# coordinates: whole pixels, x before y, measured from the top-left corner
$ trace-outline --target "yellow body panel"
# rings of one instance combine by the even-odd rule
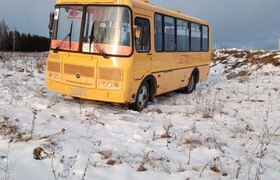
[[[187,86],[191,74],[195,68],[199,69],[199,81],[205,80],[209,72],[209,65],[211,58],[211,30],[209,25],[205,22],[196,18],[192,17],[170,10],[155,7],[154,5],[136,0],[56,0],[56,4],[121,4],[131,7],[133,18],[138,17],[143,17],[150,20],[151,36],[151,50],[147,53],[137,53],[134,47],[134,53],[129,57],[110,57],[106,59],[99,55],[86,54],[75,52],[70,52],[60,51],[55,53],[51,49],[47,61],[47,85],[48,89],[71,96],[102,101],[122,103],[131,103],[135,101],[135,96],[142,81],[148,76],[153,76],[156,80],[157,91],[156,95],[162,94],[171,91]],[[155,12],[164,14],[209,26],[209,52],[163,52],[157,53],[154,48],[154,35],[153,31],[154,27],[153,21]]]
[[[84,54],[66,52],[62,52],[54,53],[52,50],[49,54],[47,61],[47,67],[49,67],[49,64],[57,63],[60,67],[60,72],[51,71],[47,68],[47,85],[48,89],[68,95],[87,99],[91,99],[103,101],[125,103],[131,101],[131,97],[129,92],[132,92],[130,85],[129,79],[134,79],[131,77],[132,71],[132,62],[131,58],[117,58],[111,57],[109,60],[99,56]],[[112,83],[112,88],[108,90],[108,86],[105,90],[103,86],[104,83]],[[80,78],[75,77],[79,74]],[[118,84],[118,87],[113,85]],[[54,76],[57,75],[57,78]]]

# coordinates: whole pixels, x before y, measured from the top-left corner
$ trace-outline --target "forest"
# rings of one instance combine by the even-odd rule
[[[0,51],[5,51],[26,52],[41,52],[48,51],[50,46],[50,39],[46,37],[41,36],[28,33],[29,34],[24,33],[21,33],[15,29],[11,30],[9,28],[4,19],[0,22]]]

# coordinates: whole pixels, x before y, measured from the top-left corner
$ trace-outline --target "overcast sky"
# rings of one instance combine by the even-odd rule
[[[150,0],[150,2],[162,7],[179,10],[183,13],[200,18],[208,22],[212,25],[213,33],[213,48],[222,46],[242,48],[251,48],[276,49],[280,32],[280,0],[171,0]],[[53,10],[55,0],[0,0],[0,20],[4,18],[10,28],[11,29],[16,28],[22,32],[48,36],[48,24],[49,12]]]

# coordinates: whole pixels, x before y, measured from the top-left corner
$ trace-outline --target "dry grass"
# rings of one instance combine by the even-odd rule
[[[237,52],[232,54],[233,57],[238,58],[245,58],[250,57],[250,52],[248,51],[240,51],[242,52]]]
[[[107,165],[111,165],[112,166],[117,164],[117,161],[115,160],[108,160],[107,163]]]
[[[40,74],[42,74],[45,68],[45,64],[41,63],[42,62],[37,62],[36,65],[37,72]]]
[[[5,136],[11,135],[12,134],[16,134],[18,129],[17,126],[14,125],[10,122],[0,122],[0,135]]]
[[[251,72],[250,72],[246,70],[242,70],[242,71],[237,72],[239,73],[233,72],[229,73],[226,77],[228,78],[226,79],[233,79],[239,77],[241,77],[239,80],[241,83],[246,81],[243,81],[247,79],[245,78],[251,75]]]
[[[191,147],[191,148],[195,148],[201,146],[202,146],[203,142],[202,144],[202,141],[196,138],[187,138],[183,141],[183,145],[184,144]]]
[[[45,53],[24,53],[16,52],[18,53],[4,52],[0,53],[0,62],[2,65],[4,67],[11,71],[21,72],[23,73],[24,72],[29,73],[32,77],[35,70],[37,70],[37,73],[41,73],[40,74],[44,73],[45,67],[45,61],[47,57],[47,54]]]
[[[217,173],[220,173],[221,171],[216,165],[212,165],[210,168],[211,170]]]
[[[213,59],[214,65],[211,66],[214,66],[218,64],[216,63],[220,63],[225,65],[225,68],[224,73],[228,80],[229,79],[236,79],[241,83],[247,82],[253,73],[252,68],[248,71],[248,67],[253,66],[255,67],[253,69],[257,70],[261,68],[265,65],[266,65],[270,64],[275,66],[280,67],[280,64],[279,51],[265,51],[261,50],[247,51],[238,50],[232,49],[234,50],[228,49],[222,49],[224,50],[220,50],[214,51],[214,61]],[[204,111],[203,116],[205,118],[211,118],[211,114]],[[240,70],[235,71],[233,70],[239,69],[240,67]],[[270,75],[267,73],[263,75]],[[232,58],[236,58],[236,60],[234,59]]]
[[[273,58],[277,55],[275,54],[271,54],[271,55],[263,57],[259,57],[250,59],[249,60],[248,59],[249,63],[254,64],[261,66],[264,65],[271,64],[278,67],[279,65],[280,67],[280,63],[279,59]]]
[[[213,118],[212,111],[211,109],[207,107],[207,109],[206,107],[203,111],[202,117],[206,119],[210,119]]]
[[[168,125],[164,125],[164,130],[165,130],[164,134],[163,134],[159,137],[163,138],[167,138],[167,139],[171,138],[171,135],[170,130],[173,126],[173,124],[169,123]]]
[[[217,57],[216,53],[214,56],[214,60],[212,61],[221,61],[221,63],[227,64],[227,58],[232,57],[240,59],[241,58],[247,58],[242,62],[236,62],[234,65],[233,63],[232,69],[234,69],[238,67],[240,67],[247,64],[263,66],[262,65],[272,64],[275,66],[280,66],[280,63],[279,58],[274,58],[278,55],[276,51],[248,51],[230,50],[220,50],[222,51],[218,51],[224,55],[222,56]]]
[[[104,160],[108,159],[112,157],[112,151],[99,151],[101,152],[97,152],[101,155],[101,159]]]
[[[137,169],[137,171],[141,172],[146,171],[147,171],[147,168],[144,167],[145,164],[141,163]]]
[[[8,117],[4,117],[3,119],[5,120],[1,121],[0,122],[0,135],[3,136],[8,139],[9,142],[17,141],[21,141],[22,137],[25,133],[22,133],[16,124],[18,122],[17,118],[15,121],[13,121]]]
[[[227,56],[223,56],[219,57],[216,57],[214,60],[215,62],[220,61],[225,61],[227,58]]]
[[[167,139],[167,140],[173,137],[172,136],[172,135],[170,131],[173,126],[173,124],[169,122],[168,124],[164,124],[163,127],[164,130],[160,132],[156,133],[155,131],[153,134],[153,141],[160,139]]]

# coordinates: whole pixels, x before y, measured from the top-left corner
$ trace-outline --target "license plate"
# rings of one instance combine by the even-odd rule
[[[70,95],[74,95],[83,96],[86,94],[86,90],[85,89],[77,88],[70,88],[69,91]]]

